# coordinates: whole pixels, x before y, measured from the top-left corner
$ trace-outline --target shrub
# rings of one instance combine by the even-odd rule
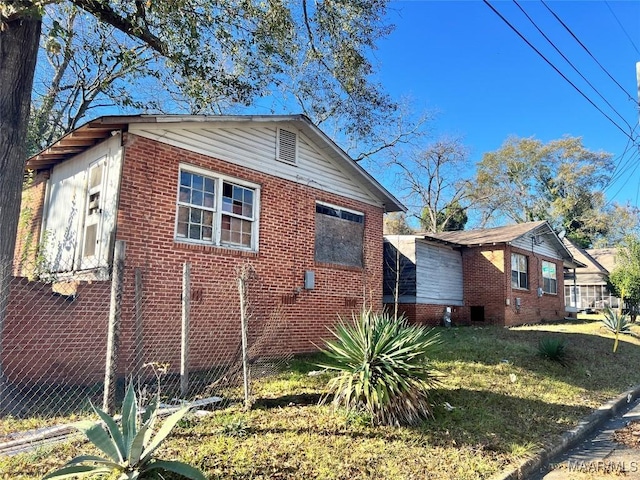
[[[247,436],[250,431],[249,427],[242,418],[228,420],[223,423],[221,430],[222,434],[227,436],[232,437],[242,438]]]
[[[206,480],[205,476],[197,469],[182,462],[157,460],[152,455],[166,438],[175,425],[180,421],[189,410],[188,406],[183,407],[168,417],[153,437],[153,431],[157,418],[157,399],[142,414],[138,412],[137,401],[133,386],[130,384],[125,395],[122,407],[121,427],[119,428],[115,420],[102,410],[94,408],[104,425],[98,422],[90,421],[79,422],[75,425],[95,447],[104,453],[106,457],[87,455],[75,457],[62,468],[46,475],[42,480],[92,476],[105,474],[113,476],[119,473],[118,480],[129,480],[150,478],[162,472],[172,472],[194,480]]]
[[[345,407],[350,411],[368,412],[373,423],[390,425],[415,424],[432,415],[430,391],[437,383],[438,376],[428,362],[440,343],[437,333],[423,326],[409,325],[405,318],[395,319],[387,313],[375,313],[370,310],[364,310],[358,315],[354,314],[352,323],[348,324],[341,320],[333,333],[335,339],[327,341],[323,352],[328,359],[317,365],[340,373],[328,383],[329,395],[333,394],[333,404],[337,407]]]
[[[564,365],[566,362],[566,354],[565,341],[560,338],[548,337],[540,339],[538,346],[538,354],[543,357],[553,361],[555,361]]]

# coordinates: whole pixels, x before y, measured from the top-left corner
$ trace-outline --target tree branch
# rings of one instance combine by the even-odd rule
[[[125,33],[146,43],[154,50],[166,57],[172,57],[168,47],[162,40],[151,32],[148,27],[139,25],[135,20],[140,19],[147,26],[146,16],[140,16],[140,12],[130,18],[125,18],[120,15],[105,2],[98,0],[70,0],[73,4],[98,18],[100,20],[111,25]]]

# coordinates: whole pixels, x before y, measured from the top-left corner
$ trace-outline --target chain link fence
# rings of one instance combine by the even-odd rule
[[[125,243],[116,241],[115,253],[108,269],[97,265],[77,271],[58,262],[54,270],[35,255],[24,255],[17,261],[1,295],[8,303],[1,334],[0,379],[0,415],[24,418],[90,414],[90,403],[112,411],[119,405],[127,382],[134,381],[142,393],[151,394],[161,387],[161,396],[166,403],[187,400],[222,408],[231,402],[250,402],[250,380],[280,371],[291,355],[281,334],[285,320],[280,299],[266,286],[249,261],[235,258],[219,271],[209,271],[187,260],[169,268],[160,258],[138,263],[127,258]]]

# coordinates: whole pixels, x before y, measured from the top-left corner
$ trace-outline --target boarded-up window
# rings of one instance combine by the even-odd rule
[[[329,263],[347,266],[363,267],[364,218],[364,214],[322,203],[316,203],[315,258],[317,262]]]

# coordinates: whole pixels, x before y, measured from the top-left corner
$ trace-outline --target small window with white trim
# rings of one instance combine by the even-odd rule
[[[551,262],[543,261],[542,262],[543,292],[551,294],[557,294],[556,264]]]
[[[257,217],[259,186],[187,165],[181,165],[180,168],[176,220],[175,239],[184,242],[225,246],[246,249],[257,250],[257,236],[258,232]]]
[[[511,283],[513,288],[528,289],[528,266],[527,257],[523,255],[515,253],[511,253]]]

